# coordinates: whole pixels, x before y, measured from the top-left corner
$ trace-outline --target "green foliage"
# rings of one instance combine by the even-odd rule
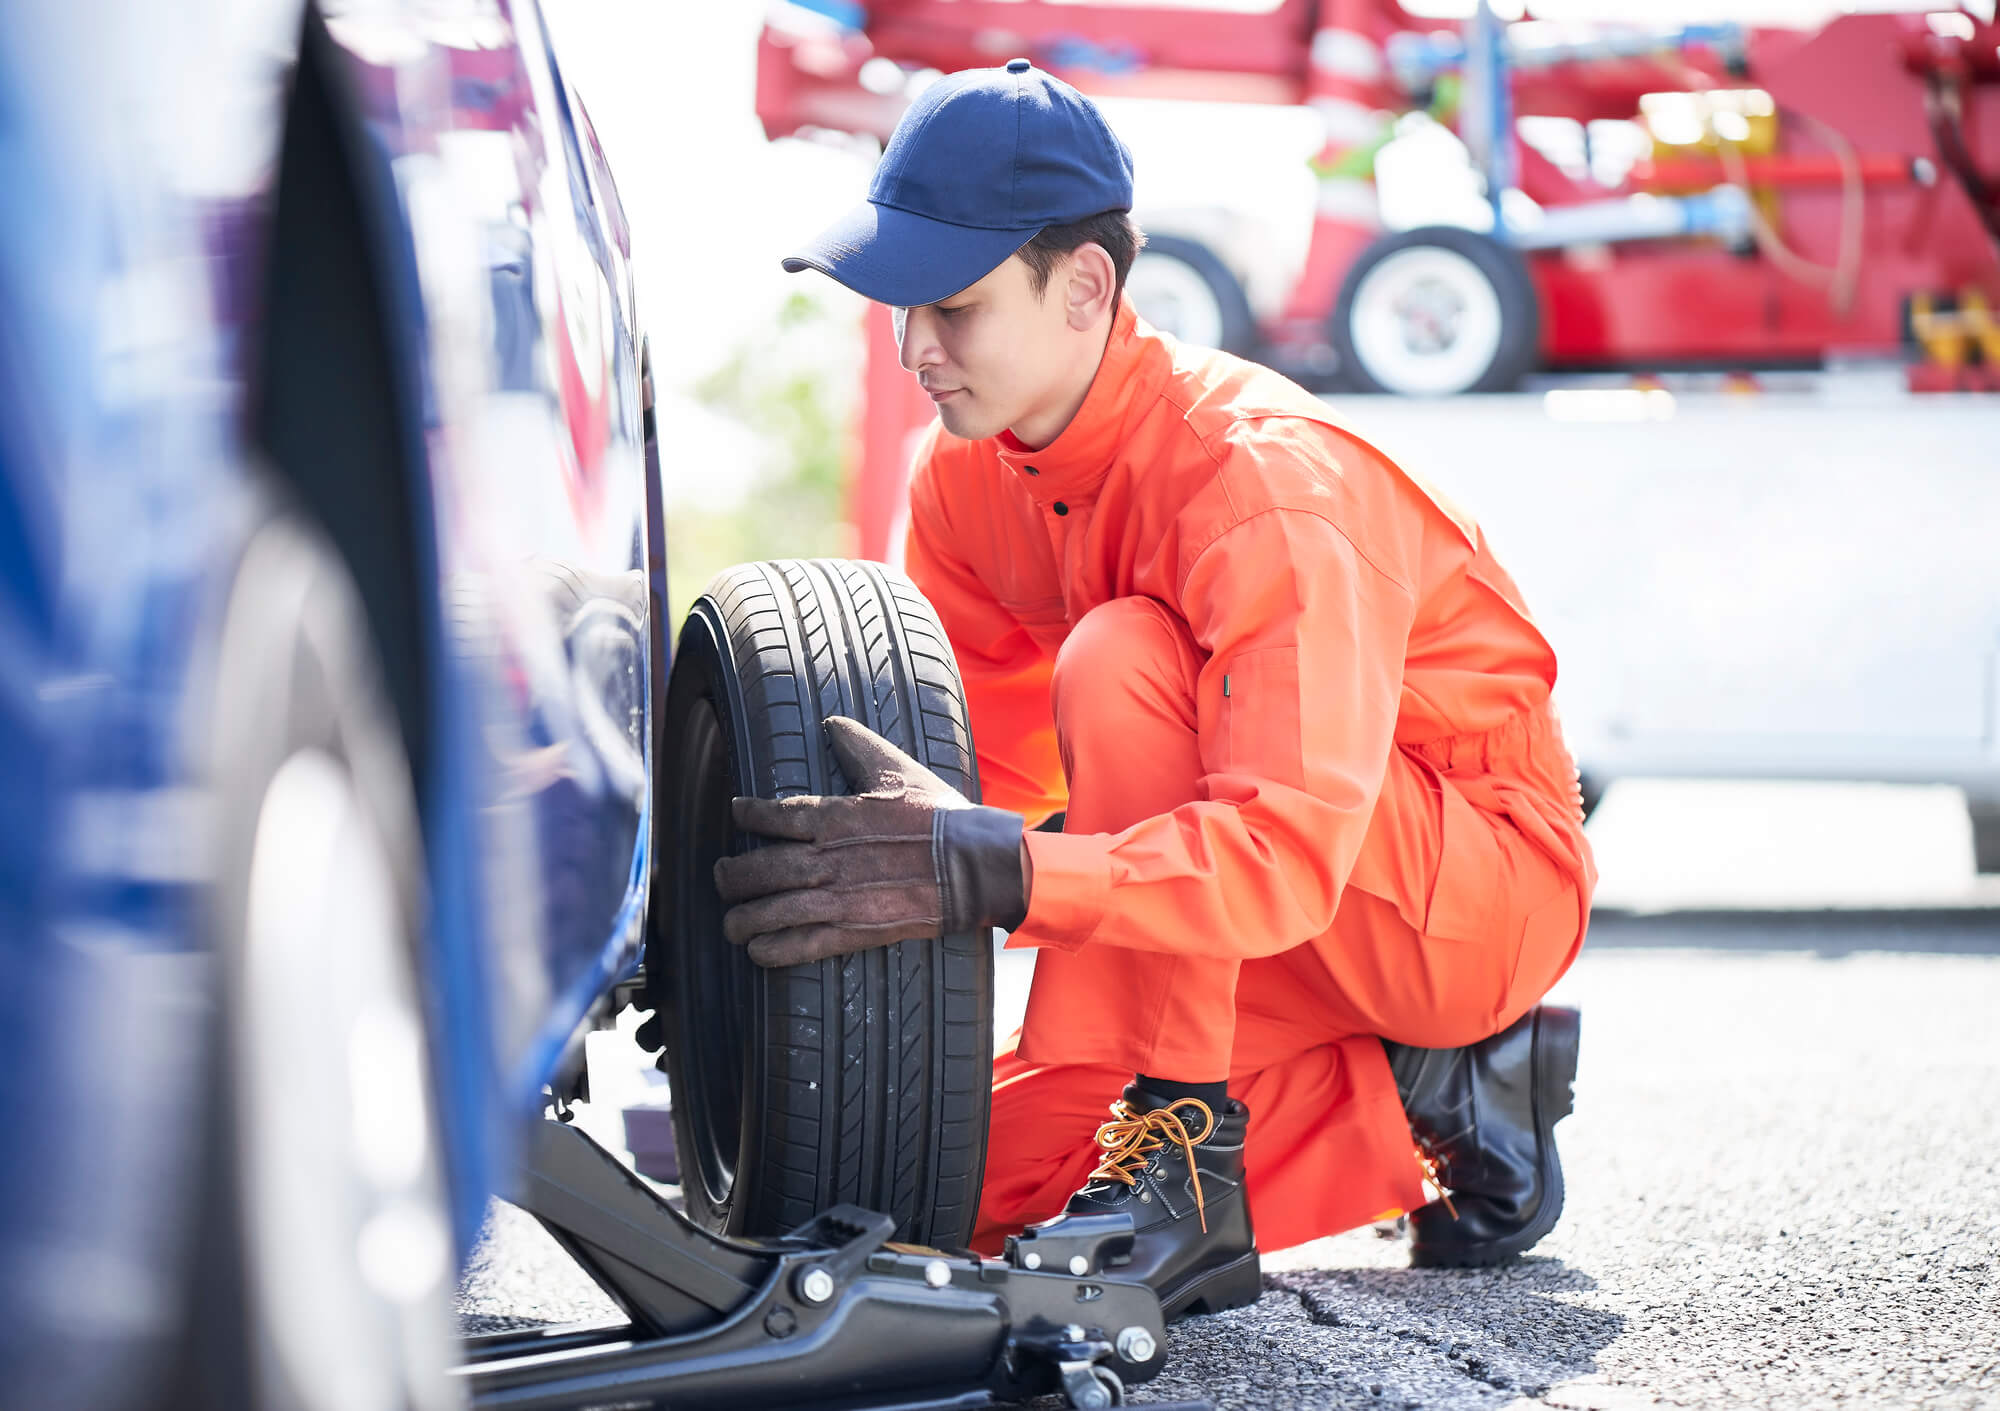
[[[756,559],[851,555],[856,533],[846,519],[846,494],[863,346],[860,326],[850,307],[831,307],[823,294],[802,291],[790,294],[771,321],[692,388],[696,401],[752,430],[761,448],[755,465],[703,467],[681,472],[723,477],[743,487],[736,502],[717,506],[714,496],[671,498],[667,510],[671,613],[677,625],[714,573],[733,564]]]

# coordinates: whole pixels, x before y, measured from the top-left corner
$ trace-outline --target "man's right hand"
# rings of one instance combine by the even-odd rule
[[[828,738],[854,793],[847,796],[805,796],[782,800],[736,798],[731,809],[738,828],[779,841],[717,862],[714,879],[724,901],[733,903],[724,916],[724,934],[764,966],[794,965],[882,945],[984,927],[1017,925],[1025,917],[1027,892],[1023,819],[1018,814],[976,805],[883,737],[850,719],[832,716],[824,723]]]

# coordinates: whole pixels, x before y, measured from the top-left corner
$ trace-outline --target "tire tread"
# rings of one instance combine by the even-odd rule
[[[759,973],[761,1054],[753,1055],[752,1082],[761,1073],[754,1166],[737,1174],[750,1207],[728,1223],[734,1232],[760,1234],[791,1230],[831,1204],[851,1202],[893,1214],[899,1239],[960,1247],[970,1238],[983,1172],[990,1098],[992,959],[988,936],[982,931],[868,951],[805,966]],[[714,579],[695,611],[710,613],[739,686],[748,724],[750,784],[764,797],[844,791],[846,783],[824,741],[808,740],[808,720],[846,713],[888,738],[976,801],[978,785],[963,683],[933,608],[906,577],[885,565],[843,560],[789,560],[737,566]]]

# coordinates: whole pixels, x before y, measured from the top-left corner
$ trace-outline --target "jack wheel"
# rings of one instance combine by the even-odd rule
[[[1109,1368],[1095,1364],[1069,1364],[1062,1369],[1063,1392],[1068,1405],[1078,1411],[1100,1411],[1125,1404],[1125,1390],[1121,1379]]]

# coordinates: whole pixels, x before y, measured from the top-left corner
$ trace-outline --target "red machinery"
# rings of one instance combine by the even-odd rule
[[[1436,29],[1389,0],[1281,0],[1268,12],[1018,0],[821,0],[778,9],[761,38],[756,107],[771,138],[819,128],[885,136],[929,72],[1000,63],[1021,54],[1092,94],[1309,104],[1323,119],[1318,212],[1305,265],[1282,311],[1237,349],[1304,376],[1335,362],[1348,387],[1422,393],[1501,389],[1532,368],[1816,365],[1830,354],[1894,355],[1913,343],[1927,358],[1918,385],[2000,388],[2000,155],[2000,102],[1980,88],[2000,82],[2000,26],[1943,3],[1936,14],[1845,15],[1814,31],[1697,27],[1670,33],[1621,29],[1569,34],[1539,23],[1500,25],[1484,7],[1464,24]],[[1424,106],[1452,125],[1471,148],[1496,212],[1492,232],[1440,227],[1384,233],[1377,218],[1372,165],[1396,115]],[[866,553],[884,551],[890,509],[900,498],[905,432],[931,412],[895,364],[885,317],[873,323],[859,511]],[[1516,119],[1634,120],[1643,102],[1679,105],[1697,126],[1669,143],[1656,120],[1652,152],[1609,186],[1523,142]]]

